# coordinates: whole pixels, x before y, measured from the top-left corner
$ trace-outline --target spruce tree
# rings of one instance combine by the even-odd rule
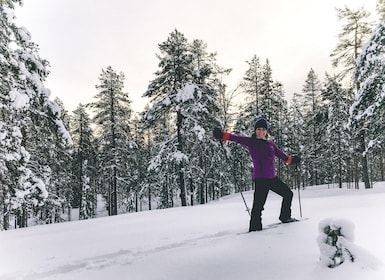
[[[72,181],[73,195],[71,203],[72,207],[79,208],[79,219],[87,219],[95,216],[96,202],[96,186],[97,182],[95,178],[97,177],[97,154],[96,147],[94,145],[93,133],[89,116],[84,105],[80,104],[73,113],[71,121],[71,133],[73,141]]]
[[[320,163],[320,146],[322,142],[320,139],[320,135],[322,135],[325,128],[325,123],[321,112],[322,108],[321,91],[322,87],[317,75],[313,69],[309,70],[305,83],[302,90],[302,111],[307,138],[304,144],[306,148],[303,152],[303,165],[307,167],[307,169],[310,174],[310,184],[314,185],[318,184],[318,179]]]
[[[118,73],[109,65],[105,71],[103,68],[99,78],[100,84],[96,86],[99,92],[95,97],[97,100],[90,105],[95,114],[93,121],[96,125],[96,135],[98,143],[100,168],[99,170],[99,179],[104,188],[104,193],[107,200],[109,215],[117,215],[120,208],[123,211],[131,210],[132,197],[131,182],[130,170],[134,166],[133,161],[135,144],[132,140],[132,136],[130,127],[131,119],[131,102],[128,97],[128,93],[123,92],[124,82],[124,75],[122,72]]]

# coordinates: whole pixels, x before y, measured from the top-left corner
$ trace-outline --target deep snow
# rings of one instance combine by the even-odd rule
[[[385,211],[385,182],[375,184],[373,189],[368,190],[338,189],[325,186],[311,187],[301,191],[303,215],[310,219],[295,223],[282,225],[259,232],[247,233],[249,218],[239,193],[205,205],[150,211],[95,219],[34,227],[0,232],[0,279],[69,279],[73,280],[80,279],[128,279],[132,280],[153,279],[203,279],[208,280],[243,279],[267,279],[271,280],[293,279],[298,280],[321,279],[361,279],[385,279],[385,243],[383,239],[385,227],[384,215]],[[319,222],[327,219],[342,219],[354,224],[354,242],[352,250],[357,258],[354,263],[346,262],[334,269],[323,266],[320,260],[320,250],[317,243]],[[277,222],[281,198],[270,192],[266,205],[263,218],[264,226]],[[293,216],[299,217],[297,191],[294,191]],[[245,192],[245,198],[250,206],[252,203],[252,192]]]

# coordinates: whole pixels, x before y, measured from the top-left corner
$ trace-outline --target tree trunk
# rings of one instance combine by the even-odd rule
[[[178,166],[179,171],[178,172],[179,185],[180,191],[181,205],[183,206],[187,206],[186,192],[184,178],[184,165],[182,160],[181,160]],[[177,129],[178,151],[183,152],[183,147],[181,131],[182,126],[183,116],[182,114],[179,110],[177,113]]]
[[[385,155],[383,147],[382,149],[381,147],[380,163],[380,167],[381,181],[384,181],[385,180],[384,171],[385,167],[384,169],[384,165]]]
[[[113,168],[113,187],[112,200],[113,208],[112,215],[117,215],[117,182],[117,169],[115,165]]]
[[[365,187],[365,189],[370,189],[371,187],[369,176],[368,163],[367,156],[365,150],[366,150],[365,145],[365,140],[364,131],[362,131],[360,137],[359,136],[360,146],[360,150],[362,154],[362,159],[361,157],[362,163],[362,179],[364,183]]]

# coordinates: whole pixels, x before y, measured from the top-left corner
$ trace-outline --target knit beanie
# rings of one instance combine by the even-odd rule
[[[265,128],[267,131],[269,127],[267,120],[263,118],[261,118],[257,120],[254,125],[254,130],[256,130],[258,128]]]

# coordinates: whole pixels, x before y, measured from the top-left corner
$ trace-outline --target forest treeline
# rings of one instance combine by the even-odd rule
[[[321,80],[313,67],[304,78],[302,92],[294,92],[291,100],[287,100],[283,84],[276,80],[268,59],[262,61],[256,54],[247,61],[248,68],[236,90],[229,90],[225,81],[231,70],[217,64],[215,53],[208,52],[206,43],[199,39],[189,40],[180,30],[173,30],[164,41],[159,44],[158,67],[143,96],[150,100],[141,114],[133,114],[130,94],[124,91],[125,74],[109,66],[101,71],[93,100],[88,104],[81,104],[72,112],[68,112],[61,100],[50,101],[50,91],[43,85],[48,75],[48,61],[40,58],[37,45],[32,41],[29,32],[15,23],[14,5],[21,3],[17,0],[1,1],[0,12],[1,35],[0,40],[0,228],[4,230],[36,224],[56,223],[68,220],[72,209],[79,209],[79,220],[96,217],[97,197],[102,197],[109,215],[160,208],[203,204],[229,194],[251,189],[251,163],[247,151],[235,144],[215,141],[212,135],[213,128],[218,127],[234,133],[250,135],[255,119],[262,116],[269,120],[271,137],[286,153],[299,155],[302,159],[299,172],[277,160],[278,174],[294,188],[328,183],[340,187],[344,184],[356,189],[361,181],[366,188],[371,188],[374,181],[384,181],[385,147],[384,131],[385,121],[385,67],[384,50],[385,40],[385,1],[377,0],[378,23],[369,22],[369,13],[362,8],[356,10],[346,7],[335,10],[342,24],[338,45],[330,54],[331,63],[339,69],[336,74],[325,73],[325,80]]]

